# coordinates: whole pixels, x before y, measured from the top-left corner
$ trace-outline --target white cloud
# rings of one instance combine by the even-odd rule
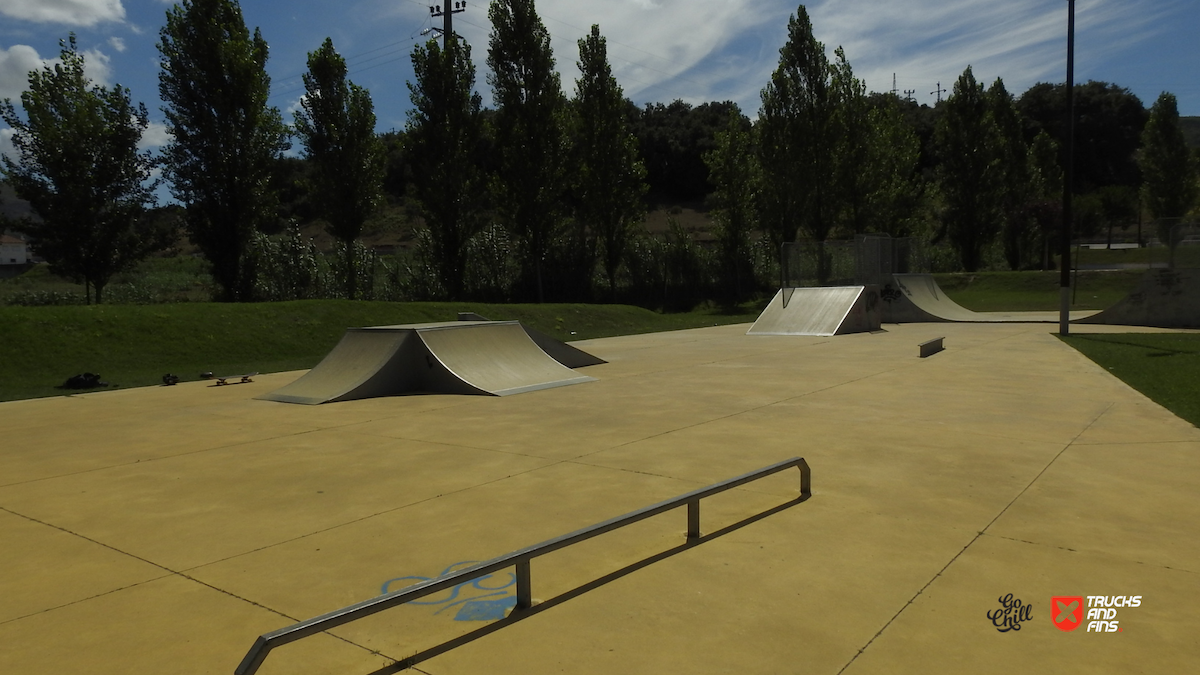
[[[18,159],[16,151],[12,141],[15,131],[10,128],[0,128],[0,155],[6,156],[14,162]]]
[[[122,52],[126,51],[127,47],[123,38],[117,37],[109,37],[109,44],[118,52]]]
[[[75,26],[93,26],[99,23],[109,21],[124,21],[125,11],[120,0],[3,0],[0,4],[0,13],[13,18],[42,23],[57,23]]]
[[[138,144],[138,149],[143,150],[165,146],[172,138],[165,124],[151,121],[141,138]]]
[[[110,57],[98,50],[92,49],[83,51],[84,59],[84,75],[96,84],[106,85],[110,84],[111,80],[112,70],[110,66]]]
[[[14,45],[6,49],[0,49],[0,99],[11,98],[16,102],[22,92],[28,88],[28,72],[41,69],[46,62],[40,57],[35,49],[26,45]]]
[[[302,110],[303,108],[303,102],[307,95],[302,95],[298,97],[287,106],[284,112],[284,116],[285,122],[290,123],[293,118],[294,114]]]
[[[14,45],[7,49],[0,49],[0,99],[11,98],[16,102],[22,93],[28,89],[28,76],[31,71],[39,70],[48,65],[52,66],[61,60],[57,58],[46,59],[41,58],[35,49],[27,45]],[[109,85],[111,76],[110,57],[97,49],[83,51],[85,76],[97,84]]]
[[[967,65],[972,65],[977,80],[989,84],[997,77],[1003,77],[1010,92],[1019,93],[1038,81],[1062,81],[1065,77],[1067,5],[1036,0],[1011,0],[1001,3],[972,0],[910,0],[901,4],[862,0],[827,1],[812,12],[814,32],[830,49],[842,44],[857,75],[866,80],[869,90],[891,90],[892,74],[896,72],[898,89],[916,89],[915,98],[932,103],[938,81],[948,90]],[[1144,0],[1083,0],[1076,5],[1076,50],[1077,78],[1083,75],[1081,66],[1097,59],[1088,58],[1118,46],[1114,43],[1134,44],[1149,37],[1150,26],[1173,8]]]
[[[577,42],[597,22],[608,41],[608,52],[614,75],[635,103],[681,99],[693,103],[732,98],[752,117],[759,109],[759,92],[777,65],[779,48],[785,43],[787,19],[798,8],[796,0],[619,0],[581,3],[576,0],[539,0],[536,9],[549,30],[564,90],[572,94],[577,73]],[[875,0],[825,0],[806,3],[817,39],[825,43],[831,56],[834,48],[843,45],[854,71],[874,91],[890,91],[894,72],[899,90],[915,89],[917,101],[933,103],[938,81],[948,90],[967,65],[972,65],[977,79],[988,84],[1000,75],[1011,93],[1019,93],[1037,81],[1060,81],[1065,77],[1066,3],[1040,0],[907,0],[898,3]],[[1146,41],[1167,16],[1184,10],[1192,0],[1079,0],[1076,8],[1077,80],[1087,79],[1086,63],[1099,61],[1103,54]],[[480,91],[489,99],[485,62],[490,25],[481,6],[473,3],[468,12],[455,16],[455,29],[473,44]]]

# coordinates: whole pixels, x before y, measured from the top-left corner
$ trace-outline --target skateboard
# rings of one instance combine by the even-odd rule
[[[241,375],[233,375],[220,377],[216,377],[216,384],[212,386],[219,386],[236,383],[248,383],[254,381],[250,378],[259,374],[258,371]],[[235,380],[239,380],[236,382],[228,382],[231,380]]]

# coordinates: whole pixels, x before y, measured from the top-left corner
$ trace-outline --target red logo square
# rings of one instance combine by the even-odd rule
[[[1083,596],[1056,596],[1051,599],[1051,614],[1055,627],[1063,631],[1072,631],[1080,625],[1083,619]]]

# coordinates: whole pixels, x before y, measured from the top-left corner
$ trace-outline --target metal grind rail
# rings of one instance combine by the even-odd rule
[[[687,537],[692,540],[700,537],[700,500],[793,467],[799,469],[801,475],[800,500],[811,497],[811,470],[803,458],[795,457],[596,524],[474,565],[441,577],[418,583],[260,636],[235,670],[235,675],[254,675],[272,649],[441,591],[509,567],[515,567],[517,591],[516,611],[531,608],[532,594],[530,562],[534,558],[683,506],[687,505]]]

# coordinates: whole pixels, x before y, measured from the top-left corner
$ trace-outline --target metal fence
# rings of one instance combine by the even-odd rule
[[[1080,270],[1161,269],[1200,269],[1200,224],[1193,219],[1171,218],[1158,220],[1137,229],[1129,228],[1117,231],[1113,235],[1077,241],[1074,246],[1073,267]]]
[[[833,240],[822,242],[803,240],[784,244],[781,253],[780,288],[877,284],[889,283],[892,274],[930,272],[932,267],[926,247],[921,241],[913,238],[895,238],[885,235],[858,235],[855,240]]]

